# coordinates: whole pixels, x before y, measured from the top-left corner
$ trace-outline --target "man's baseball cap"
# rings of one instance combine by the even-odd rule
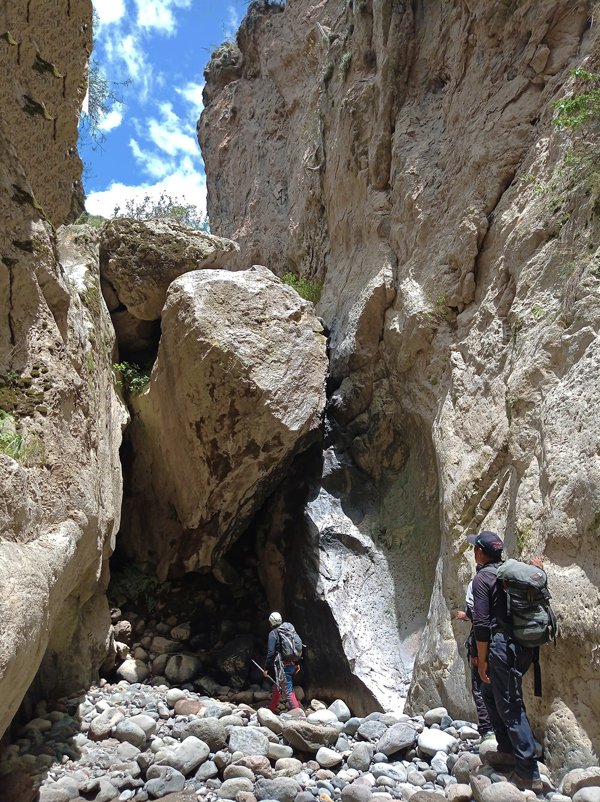
[[[478,534],[472,534],[467,536],[468,542],[476,546],[480,547],[483,551],[489,555],[494,556],[502,552],[504,545],[497,533],[490,531],[483,531]]]

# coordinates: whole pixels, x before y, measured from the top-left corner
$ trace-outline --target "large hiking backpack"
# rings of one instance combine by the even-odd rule
[[[279,651],[283,660],[288,661],[297,661],[301,659],[303,646],[302,642],[294,627],[291,623],[285,622],[278,627]]]
[[[497,576],[506,591],[508,623],[511,635],[516,642],[525,647],[534,648],[556,639],[557,629],[557,620],[549,601],[551,596],[548,590],[546,573],[541,568],[509,558],[497,568]]]
[[[539,567],[512,559],[508,559],[497,567],[497,577],[506,591],[507,599],[507,628],[510,635],[517,644],[533,649],[534,696],[542,697],[542,684],[539,660],[539,647],[552,639],[556,644],[557,620],[549,601],[551,596],[548,590],[546,573]]]

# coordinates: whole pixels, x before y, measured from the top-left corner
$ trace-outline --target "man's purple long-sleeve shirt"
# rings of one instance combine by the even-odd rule
[[[506,593],[497,580],[496,572],[490,569],[483,570],[486,566],[478,566],[476,575],[473,580],[473,624],[476,640],[480,642],[490,642],[493,630],[504,625],[507,618]],[[497,566],[499,562],[492,565]]]

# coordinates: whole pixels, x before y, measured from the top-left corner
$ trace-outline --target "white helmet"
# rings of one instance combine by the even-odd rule
[[[282,624],[282,615],[278,612],[272,612],[269,617],[269,622],[272,627],[277,627]]]

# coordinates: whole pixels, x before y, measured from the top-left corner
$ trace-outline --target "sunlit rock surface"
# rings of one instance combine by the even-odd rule
[[[216,232],[240,242],[240,258],[261,261],[280,273],[289,270],[324,281],[318,310],[331,330],[332,389],[328,436],[339,460],[361,471],[377,516],[353,513],[354,542],[373,543],[377,557],[385,555],[400,604],[388,621],[392,641],[412,619],[420,643],[409,699],[410,710],[443,703],[456,714],[472,712],[462,646],[467,633],[452,619],[475,567],[464,536],[482,526],[500,531],[512,556],[543,554],[563,634],[558,643],[543,650],[544,696],[540,702],[528,696],[528,712],[554,766],[595,764],[600,746],[598,672],[600,554],[597,546],[600,473],[596,400],[600,386],[597,193],[590,188],[596,121],[573,131],[553,126],[554,101],[587,88],[568,72],[576,67],[593,70],[599,41],[591,3],[527,0],[510,6],[479,0],[467,3],[326,2],[294,2],[282,9],[253,5],[238,35],[236,51],[210,65],[199,134],[207,167],[208,211]],[[344,654],[353,666],[355,643],[346,633],[347,604],[332,588],[329,554],[347,550],[347,525],[326,526],[314,518],[312,504],[307,507],[307,530],[315,523],[313,604],[339,622]],[[400,593],[422,547],[429,552],[417,614]],[[336,504],[347,517],[353,493],[347,482],[338,482]],[[352,602],[358,610],[371,602],[372,586],[367,582]],[[372,665],[387,662],[378,643],[372,647]],[[382,702],[388,691],[370,684]]]
[[[209,567],[219,561],[278,482],[293,456],[317,437],[325,400],[324,384],[327,368],[324,334],[311,306],[265,268],[257,266],[238,272],[204,270],[186,274],[171,284],[162,318],[160,347],[148,390],[132,401],[134,412],[130,436],[132,453],[131,490],[126,505],[126,539],[122,546],[140,562],[149,564],[162,576]]]
[[[92,681],[105,657],[112,637],[105,590],[108,580],[108,563],[119,524],[122,487],[119,448],[127,414],[115,391],[112,364],[114,333],[99,288],[98,249],[96,232],[84,226],[60,229],[56,238],[44,223],[32,224],[34,251],[30,258],[31,271],[15,271],[12,283],[1,288],[5,299],[10,298],[9,315],[2,325],[3,356],[10,368],[1,372],[2,442],[0,457],[0,482],[2,486],[0,558],[0,606],[3,636],[0,643],[0,721],[6,726],[35,677],[35,693],[59,693]],[[15,430],[12,441],[7,436],[11,426]]]
[[[226,268],[230,259],[237,254],[239,249],[236,243],[193,229],[167,218],[143,221],[127,218],[116,218],[105,224],[101,231],[100,259],[103,289],[108,298],[114,297],[114,310],[124,306],[130,315],[140,320],[153,321],[159,319],[166,299],[167,289],[174,279],[190,271],[205,268]]]

